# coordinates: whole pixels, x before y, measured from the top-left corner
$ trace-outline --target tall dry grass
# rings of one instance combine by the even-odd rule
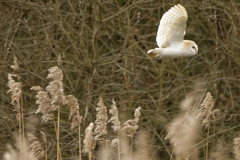
[[[0,118],[1,126],[1,145],[0,156],[7,151],[6,144],[15,144],[14,132],[18,132],[20,144],[24,145],[23,140],[27,132],[35,135],[45,151],[44,159],[51,159],[79,158],[89,159],[88,154],[82,153],[84,146],[85,130],[91,123],[95,123],[99,98],[101,96],[107,111],[111,108],[113,97],[118,111],[119,129],[111,129],[112,123],[105,121],[107,134],[101,135],[93,146],[91,158],[101,157],[120,159],[135,158],[146,152],[145,159],[177,159],[176,145],[164,139],[168,134],[168,126],[175,123],[175,118],[185,117],[181,128],[186,128],[181,133],[187,132],[195,133],[192,123],[186,123],[194,116],[204,100],[207,93],[210,92],[214,100],[213,110],[219,110],[210,116],[208,127],[197,125],[199,131],[196,140],[190,142],[190,146],[194,144],[199,159],[219,159],[214,156],[218,152],[224,153],[228,159],[233,159],[238,152],[238,144],[236,139],[239,135],[239,59],[239,28],[240,18],[239,13],[240,7],[238,1],[208,0],[195,1],[191,0],[164,1],[160,0],[146,1],[139,0],[127,1],[122,0],[92,1],[60,1],[11,1],[7,0],[1,2],[0,20],[1,64],[0,74],[1,96]],[[160,18],[169,8],[179,3],[186,7],[189,17],[185,39],[192,39],[199,45],[199,52],[195,57],[163,60],[148,60],[146,54],[147,50],[156,46],[155,38]],[[134,118],[133,113],[140,105],[142,109],[138,124],[139,129],[132,139],[122,132],[123,123]],[[194,103],[186,106],[195,109],[190,111],[179,109],[179,103],[189,95],[198,95]],[[62,72],[63,78],[46,77],[53,70],[57,69],[52,66],[57,66]],[[147,131],[149,135],[145,142],[139,141],[137,137],[141,137],[140,130]],[[47,144],[40,140],[42,131],[46,134]],[[45,88],[51,84],[58,87],[51,91]],[[191,155],[184,154],[183,158],[191,158]],[[110,153],[101,155],[100,151]],[[223,150],[220,143],[227,147]],[[108,120],[113,115],[108,113]],[[17,155],[20,148],[15,148]],[[36,88],[30,89],[34,86],[41,86]],[[110,146],[111,142],[114,147]]]

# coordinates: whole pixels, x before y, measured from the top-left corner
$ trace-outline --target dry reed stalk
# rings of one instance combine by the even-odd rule
[[[48,87],[47,85],[46,90],[51,96],[51,104],[53,105],[57,105],[56,109],[57,107],[58,109],[60,105],[66,104],[66,100],[64,95],[63,82],[62,84],[63,77],[62,70],[56,66],[49,69],[48,70],[49,74],[47,75],[46,79],[52,79],[52,81],[50,81]]]
[[[30,147],[32,151],[34,157],[38,160],[44,157],[45,153],[44,149],[43,149],[42,145],[36,136],[30,133],[27,133],[27,138],[30,142]],[[45,139],[44,141],[46,142]]]
[[[122,130],[126,130],[128,134],[128,135],[131,139],[130,155],[129,158],[130,156],[130,160],[132,159],[132,154],[133,142],[133,138],[138,128],[139,116],[140,118],[141,112],[140,114],[141,107],[137,107],[139,108],[135,109],[134,116],[136,118],[128,120],[124,123],[124,126]]]
[[[11,68],[15,71],[19,70],[18,60],[17,59],[15,55],[14,58],[14,62],[13,60],[14,65],[11,65]]]
[[[59,54],[57,58],[57,65],[60,66],[62,62],[62,58],[60,54]]]
[[[101,148],[98,155],[98,159],[103,160],[112,160],[112,156],[111,158],[112,154],[112,151],[110,143],[110,140],[105,140],[101,142]]]
[[[203,119],[202,124],[202,125],[206,126],[204,127],[206,128],[210,125],[212,117],[214,117],[214,115],[212,109],[214,106],[214,100],[210,92],[209,91],[206,95],[206,96],[203,102],[200,106],[200,109],[197,111],[199,112],[197,116],[197,118],[201,118]]]
[[[54,121],[54,117],[53,113],[48,113],[50,114],[46,114],[42,116],[42,120],[43,122]],[[54,123],[55,125],[55,122]]]
[[[39,86],[35,86],[30,89],[32,90],[36,90],[37,92],[37,97],[36,95],[37,100],[36,102],[38,105],[38,109],[35,113],[43,113],[42,119],[45,123],[46,122],[50,120],[54,120],[54,116],[51,112],[57,110],[58,110],[57,117],[57,127],[55,127],[56,131],[57,147],[57,160],[61,160],[60,144],[59,140],[60,128],[60,109],[62,105],[66,104],[66,99],[64,95],[63,82],[62,84],[63,77],[62,70],[56,66],[49,69],[48,70],[48,74],[46,78],[47,79],[51,79],[48,86],[44,89],[47,91],[45,91]],[[50,99],[48,94],[50,93],[51,97]],[[54,122],[54,126],[56,126],[55,121]]]
[[[16,148],[14,148],[10,145],[7,145],[8,151],[5,152],[3,158],[5,160],[36,160],[36,159],[33,155],[33,154],[30,150],[30,149],[29,145],[25,139],[26,138],[20,139],[19,137],[21,136],[15,136],[17,137],[16,140]]]
[[[120,157],[120,142],[119,144],[120,133],[119,133],[121,128],[119,119],[118,114],[118,110],[116,106],[116,104],[113,98],[112,102],[113,104],[111,106],[111,110],[110,108],[109,113],[113,116],[108,120],[109,124],[111,122],[113,124],[112,127],[115,132],[117,132],[117,138],[113,139],[111,143],[112,148],[113,147],[117,147],[115,146],[119,147],[117,148],[118,152],[118,160],[122,159]]]
[[[81,135],[80,124],[82,120],[82,116],[79,115],[79,106],[77,100],[74,96],[70,95],[69,95],[65,98],[67,98],[67,105],[69,106],[70,110],[69,119],[73,118],[72,119],[71,128],[72,130],[76,128],[77,126],[78,128],[78,133],[79,143],[78,141],[79,145],[79,160],[81,160]]]
[[[177,160],[178,159],[186,159],[187,157],[192,160],[197,159],[198,155],[198,151],[196,147],[194,146],[197,144],[199,129],[199,124],[198,119],[194,118],[196,117],[195,114],[190,113],[186,113],[186,115],[180,116],[173,120],[175,121],[168,127],[168,134],[165,139],[170,139],[170,142],[173,146],[173,152]]]
[[[11,93],[11,103],[14,107],[14,111],[17,111],[20,115],[21,113],[21,105],[22,89],[22,84],[21,82],[17,82],[13,79],[15,78],[20,79],[20,78],[21,77],[16,74],[8,74],[8,85],[9,89],[7,93]],[[19,117],[18,120],[19,121],[20,121]]]
[[[44,150],[45,154],[45,160],[49,159],[48,158],[47,155],[47,147],[48,149],[47,143],[46,136],[44,132],[42,131],[40,131],[41,139],[45,144],[45,152]]]
[[[126,133],[126,131],[122,131],[124,132],[120,132],[120,136],[121,138],[117,141],[119,141],[118,144],[122,144],[118,146],[120,146],[120,151],[122,152],[118,153],[121,155],[121,160],[129,160],[133,157],[131,157],[132,155],[131,150],[132,152],[131,147],[129,141],[129,139]]]
[[[216,145],[214,145],[214,147],[211,152],[210,157],[209,159],[214,160],[231,160],[231,159],[228,154],[225,153],[228,153],[229,148],[227,143],[220,139],[219,138]]]
[[[199,121],[196,117],[196,114],[193,108],[194,108],[196,104],[195,99],[199,96],[187,95],[185,99],[180,103],[180,107],[182,112],[182,115],[180,115],[173,120],[173,121],[167,128],[168,133],[165,139],[170,139],[170,143],[172,144],[173,148],[173,152],[177,160],[183,160],[189,159],[194,160],[198,158],[198,150],[195,145],[197,144],[199,137],[198,135],[199,131]]]
[[[107,113],[107,109],[105,105],[104,104],[102,97],[100,95],[99,99],[98,106],[96,109],[97,113],[98,112],[96,116],[95,124],[96,126],[94,132],[96,142],[98,140],[100,136],[106,135],[107,133],[106,127],[108,118]]]
[[[127,134],[123,132],[121,132],[121,139],[119,140],[121,145],[121,160],[148,160],[152,159],[151,160],[155,159],[152,153],[152,156],[151,153],[152,148],[149,146],[151,146],[149,142],[149,138],[146,132],[144,131],[139,131],[134,138],[135,138],[134,143],[134,151],[132,150],[131,149],[132,146],[130,146],[129,139],[127,136]],[[153,150],[152,152],[154,152]]]
[[[120,128],[120,123],[118,115],[118,110],[116,106],[116,104],[113,98],[112,102],[113,104],[111,106],[111,110],[110,108],[109,113],[113,116],[108,120],[109,124],[111,122],[113,124],[112,127],[115,132],[119,132],[119,131],[121,127]]]
[[[47,75],[46,79],[51,79],[48,86],[47,85],[46,90],[51,96],[51,105],[57,107],[53,107],[58,109],[57,120],[57,156],[57,160],[59,160],[61,159],[60,142],[59,136],[60,132],[60,110],[62,105],[66,104],[66,99],[64,95],[63,82],[62,84],[63,77],[62,70],[56,66],[49,69],[48,70],[49,74]]]
[[[150,146],[149,143],[149,139],[148,134],[144,131],[139,131],[139,132],[136,137],[135,142],[136,147],[135,147],[136,149],[134,153],[133,152],[133,156],[132,159],[137,160],[149,160],[153,158],[150,158],[150,152],[151,150],[149,146]]]
[[[37,98],[36,104],[38,104],[38,108],[36,112],[35,111],[36,115],[38,113],[42,113],[43,117],[42,115],[42,119],[44,122],[48,122],[46,121],[50,120],[47,115],[50,115],[48,114],[54,110],[54,109],[51,104],[51,100],[48,94],[44,89],[39,86],[33,86],[35,87],[31,87],[30,90],[34,90],[37,91],[36,99]]]
[[[83,149],[83,153],[88,153],[89,160],[91,160],[93,155],[93,153],[92,152],[95,147],[95,142],[96,144],[94,137],[93,138],[93,133],[94,123],[90,123],[88,127],[86,128],[85,133],[85,138],[83,142],[84,144]]]
[[[240,136],[236,138],[235,137],[233,141],[234,147],[234,153],[237,160],[240,160]]]
[[[118,146],[119,148],[119,138],[114,138],[111,142],[111,146],[114,148]],[[118,153],[119,154],[120,154],[119,150]]]
[[[136,133],[136,131],[138,128],[139,116],[140,118],[141,112],[140,114],[141,107],[137,107],[139,108],[135,109],[134,117],[136,118],[128,120],[124,123],[124,126],[122,130],[126,130],[128,133],[128,137],[129,135],[132,139],[133,138],[135,133]]]
[[[81,122],[82,116],[79,115],[79,106],[76,98],[72,95],[68,95],[67,97],[66,95],[67,101],[67,105],[69,106],[70,110],[69,119],[72,119],[71,128],[72,130],[79,126]]]
[[[212,119],[215,119],[215,112],[220,111],[218,110],[213,110],[212,112],[213,106],[214,108],[214,103],[215,103],[213,98],[210,92],[209,91],[206,95],[206,96],[203,102],[200,106],[200,110],[199,108],[197,118],[201,118],[203,119],[202,123],[203,127],[204,125],[206,130],[207,127],[207,136],[206,140],[207,138],[206,147],[206,160],[208,159],[208,141],[209,133],[209,129],[211,122]]]
[[[14,107],[14,111],[18,112],[17,113],[16,117],[19,124],[19,129],[20,135],[19,133],[20,139],[19,137],[20,143],[21,146],[21,140],[23,140],[24,136],[24,117],[23,112],[22,95],[22,82],[20,82],[21,77],[17,74],[8,74],[8,84],[9,89],[7,93],[11,93],[11,103]],[[14,71],[18,71],[19,69],[17,58],[14,55],[14,65],[11,66],[11,67]],[[15,81],[14,77],[15,78],[17,78],[19,82]],[[21,160],[21,157],[20,158]]]

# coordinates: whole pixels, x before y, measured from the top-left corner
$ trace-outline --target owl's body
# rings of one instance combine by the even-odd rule
[[[159,57],[160,58],[175,58],[191,56],[195,55],[198,51],[198,48],[194,41],[187,40],[183,40],[184,35],[185,33],[187,17],[187,13],[184,7],[179,4],[173,7],[167,12],[164,14],[160,22],[156,39],[159,48],[152,49],[147,52],[148,53],[148,57],[153,58]]]
[[[181,43],[176,43],[172,44],[165,48],[158,48],[152,49],[148,51],[148,57],[151,58],[157,58],[155,57],[164,58],[176,58],[192,56],[196,54],[196,52],[195,51],[190,49],[191,47],[196,45],[193,41],[187,40],[185,40]]]

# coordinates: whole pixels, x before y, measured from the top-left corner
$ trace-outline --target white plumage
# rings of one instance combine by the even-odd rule
[[[182,57],[191,56],[195,55],[198,51],[198,48],[194,41],[187,40],[183,40],[185,32],[186,26],[186,22],[188,17],[186,9],[181,5],[179,4],[173,7],[166,12],[161,19],[157,34],[156,40],[159,47],[159,48],[152,49],[147,52],[148,53],[148,57],[153,58],[159,57],[162,58],[175,58]]]

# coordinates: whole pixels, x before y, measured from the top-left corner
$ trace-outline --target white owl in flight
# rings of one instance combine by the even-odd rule
[[[183,40],[185,32],[186,26],[186,22],[188,17],[186,9],[181,5],[179,4],[173,7],[166,12],[161,19],[157,34],[156,40],[159,47],[159,48],[152,49],[147,52],[148,53],[148,57],[153,58],[159,57],[160,58],[175,58],[191,56],[195,55],[198,51],[198,47],[195,43],[194,41],[188,40]]]

